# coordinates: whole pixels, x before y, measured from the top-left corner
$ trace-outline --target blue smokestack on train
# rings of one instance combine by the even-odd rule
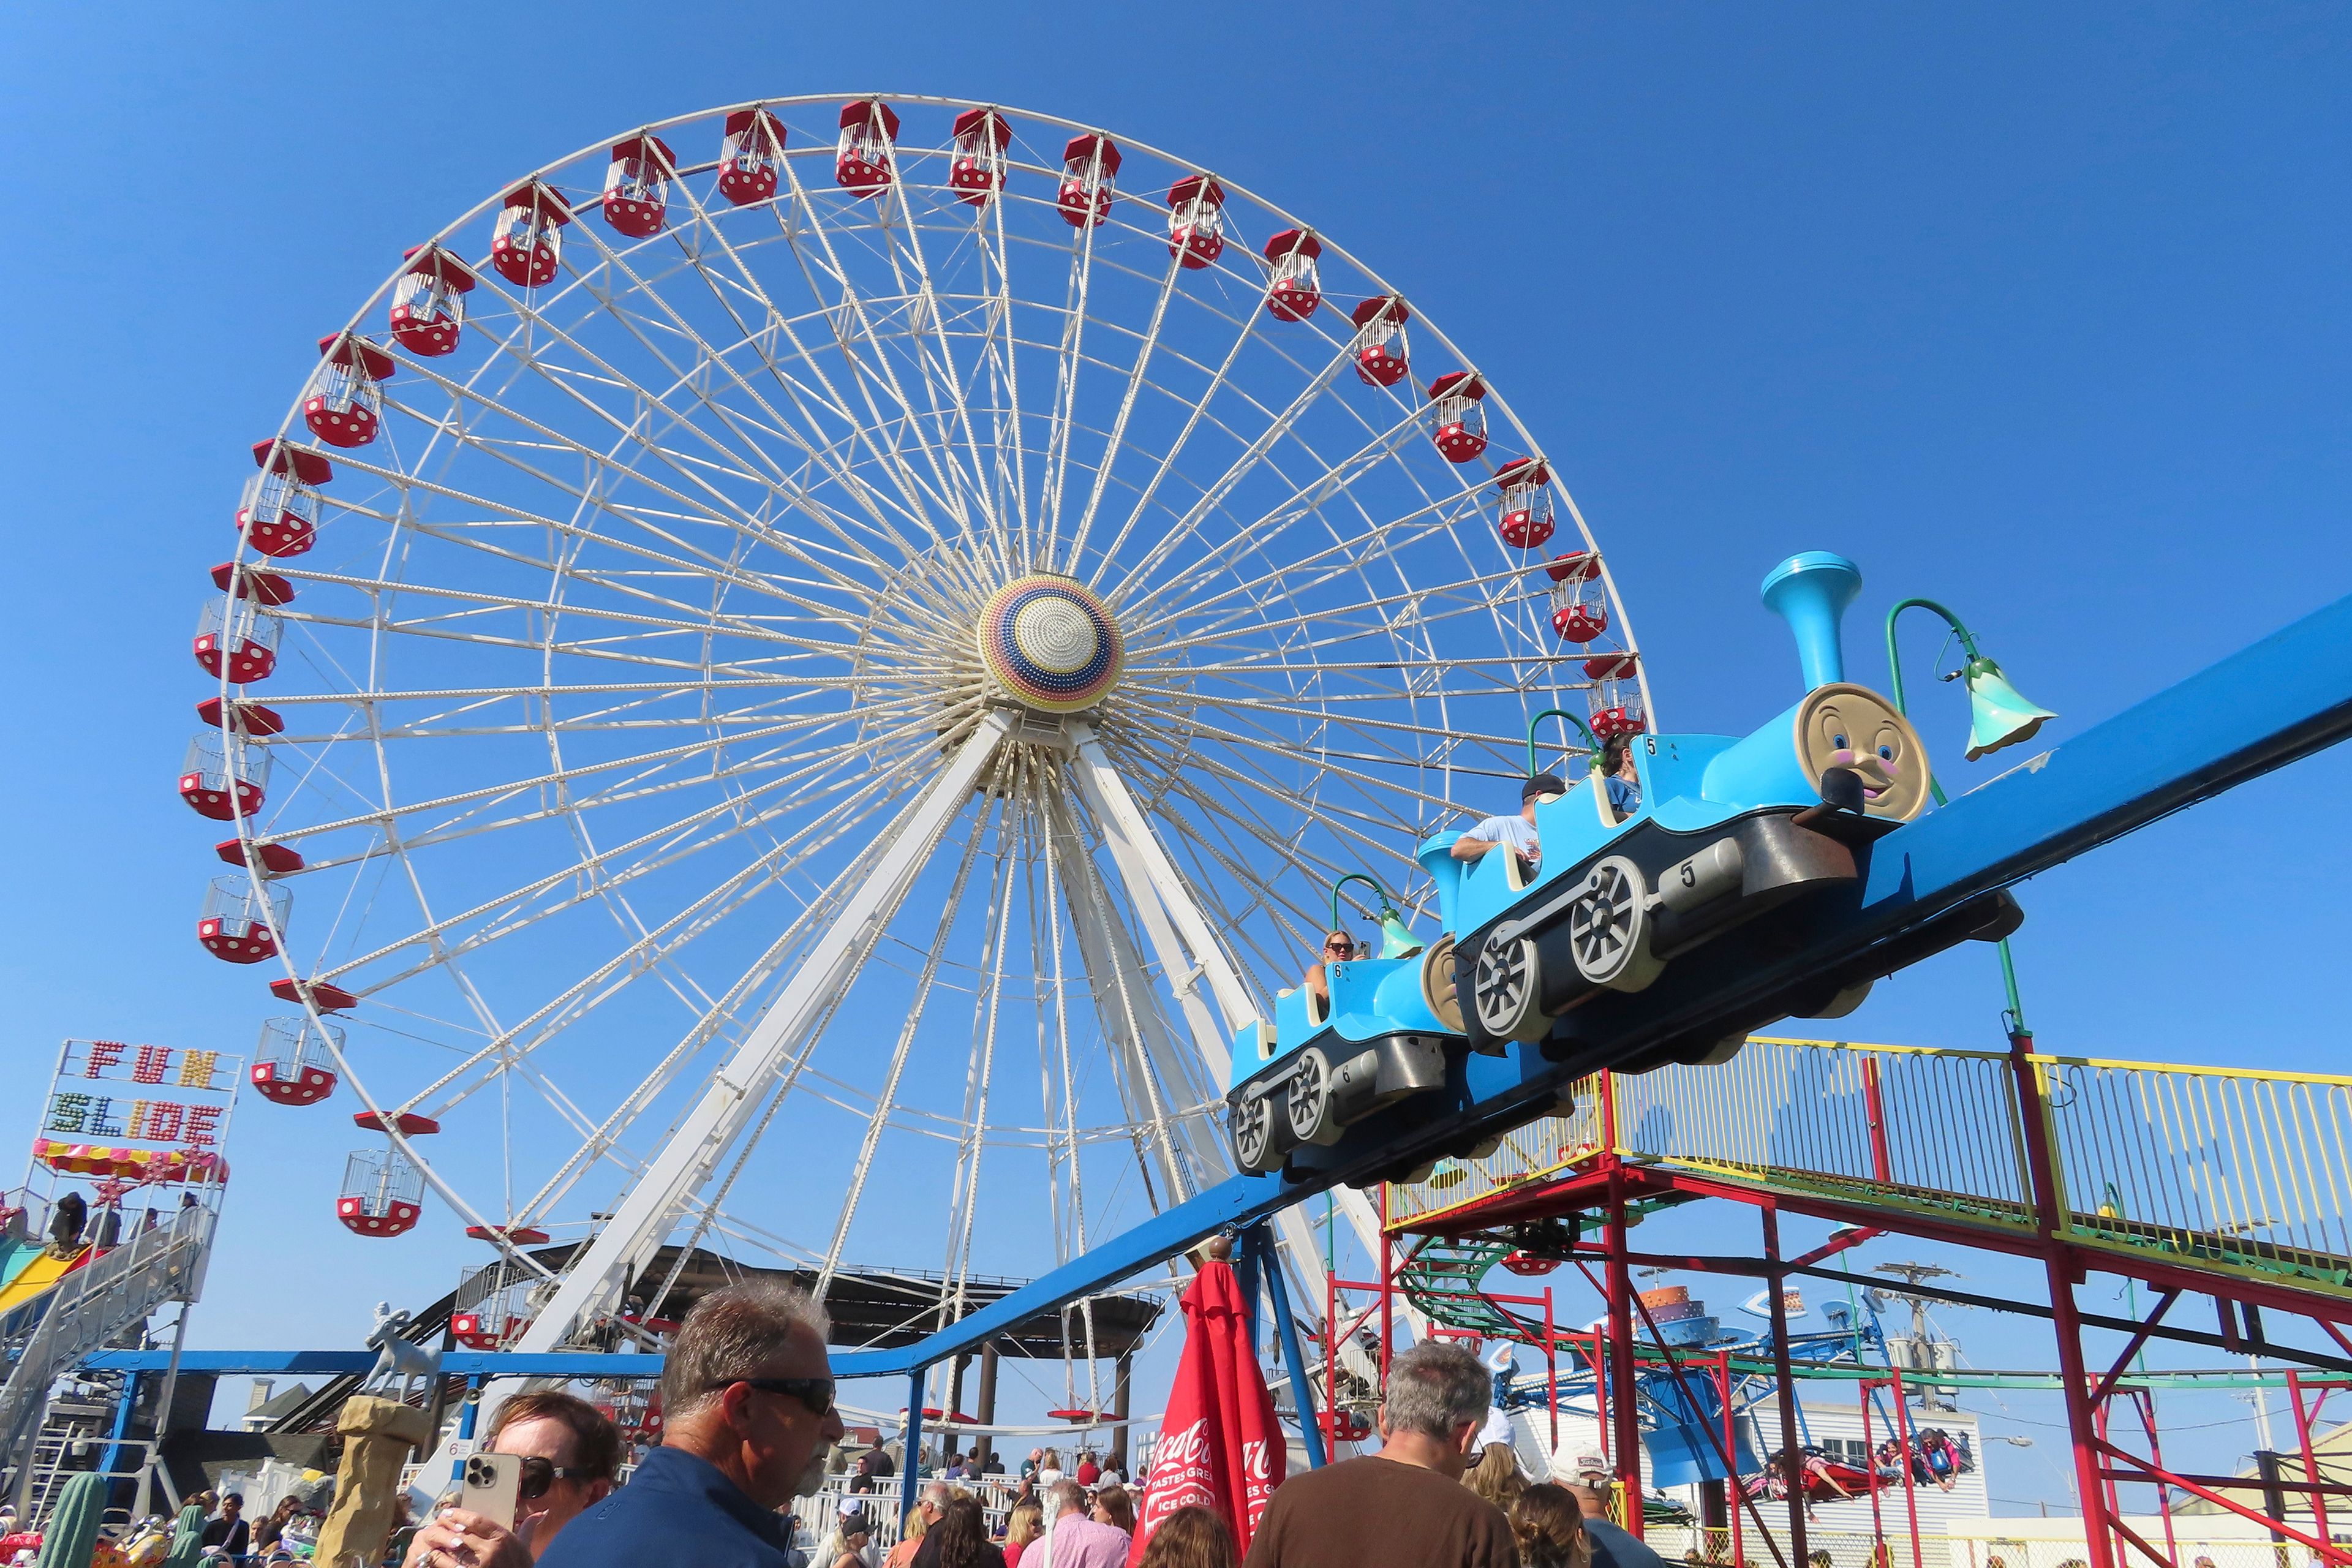
[[[1793,555],[1769,572],[1759,589],[1765,605],[1787,622],[1795,637],[1806,690],[1845,680],[1841,632],[1843,614],[1859,594],[1862,575],[1852,561],[1830,552],[1813,551]]]

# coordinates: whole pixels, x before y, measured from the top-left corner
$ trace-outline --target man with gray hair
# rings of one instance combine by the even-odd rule
[[[824,1451],[844,1436],[826,1353],[829,1325],[822,1308],[805,1293],[779,1282],[751,1281],[712,1292],[688,1312],[667,1357],[662,1382],[664,1444],[647,1455],[626,1487],[573,1521],[541,1560],[540,1568],[634,1568],[669,1563],[702,1568],[790,1568],[791,1522],[776,1511],[823,1485]]]
[[[1292,1477],[1276,1488],[1250,1545],[1245,1568],[1362,1568],[1368,1564],[1412,1564],[1416,1568],[1516,1568],[1518,1555],[1505,1515],[1460,1482],[1487,1415],[1493,1378],[1475,1354],[1457,1344],[1429,1341],[1397,1355],[1391,1363],[1385,1401],[1380,1410],[1381,1452]]]

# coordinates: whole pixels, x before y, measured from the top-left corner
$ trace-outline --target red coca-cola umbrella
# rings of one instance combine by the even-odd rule
[[[1232,1525],[1238,1547],[1244,1554],[1273,1490],[1286,1474],[1286,1449],[1273,1403],[1250,1343],[1244,1298],[1230,1263],[1207,1259],[1181,1300],[1187,1332],[1150,1472],[1144,1480],[1129,1562],[1138,1564],[1157,1525],[1178,1509],[1197,1504],[1213,1509]]]

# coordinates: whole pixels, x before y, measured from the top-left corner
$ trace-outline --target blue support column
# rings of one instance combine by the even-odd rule
[[[1249,1342],[1254,1357],[1259,1342],[1259,1279],[1263,1258],[1264,1226],[1252,1225],[1241,1234],[1234,1251],[1233,1265],[1244,1307]]]
[[[459,1413],[457,1436],[461,1443],[470,1445],[475,1437],[479,1409],[479,1396],[483,1379],[478,1376],[467,1376],[467,1391],[462,1400]],[[453,1487],[461,1482],[463,1472],[463,1456],[453,1456],[450,1480]]]
[[[104,1451],[99,1469],[100,1473],[110,1478],[108,1485],[108,1501],[111,1504],[114,1483],[112,1479],[119,1464],[122,1441],[127,1436],[132,1412],[140,1393],[142,1375],[138,1371],[125,1372],[107,1447]],[[161,1419],[159,1415],[159,1439]]]
[[[910,1374],[901,1478],[901,1531],[913,1512],[919,1488],[919,1451],[922,1428],[925,1367],[917,1366]]]
[[[1252,1235],[1260,1240],[1259,1253],[1265,1259],[1265,1274],[1286,1369],[1292,1389],[1309,1467],[1319,1470],[1328,1461],[1322,1433],[1316,1418],[1295,1321],[1289,1305],[1280,1261],[1263,1224],[1253,1227]]]

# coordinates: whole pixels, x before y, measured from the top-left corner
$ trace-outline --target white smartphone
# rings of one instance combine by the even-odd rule
[[[486,1452],[467,1456],[462,1462],[460,1508],[509,1528],[517,1510],[521,1456]]]

